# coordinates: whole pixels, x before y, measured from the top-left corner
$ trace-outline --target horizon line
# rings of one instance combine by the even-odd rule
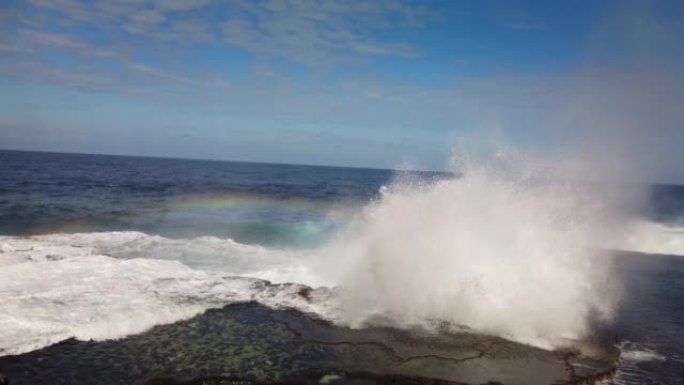
[[[312,167],[325,168],[353,169],[378,171],[407,172],[447,174],[451,172],[446,171],[428,170],[406,170],[387,168],[372,167],[337,165],[323,164],[289,163],[280,162],[258,161],[244,160],[183,157],[151,155],[122,154],[108,153],[82,152],[70,152],[50,150],[25,149],[11,148],[0,148],[0,151],[10,152],[43,153],[49,154],[70,155],[83,155],[100,156],[121,157],[170,160],[180,160],[195,161],[214,162],[237,163],[247,163],[264,165],[287,166]]]

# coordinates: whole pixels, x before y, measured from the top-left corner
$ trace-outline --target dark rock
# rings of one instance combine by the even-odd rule
[[[9,380],[1,371],[0,374],[0,385],[9,385]]]
[[[12,380],[12,385],[97,384],[167,385],[300,384],[407,384],[430,383],[437,385],[458,384],[529,384],[576,383],[610,375],[615,367],[615,357],[609,354],[602,357],[585,358],[577,352],[568,353],[547,351],[511,342],[498,338],[470,333],[438,334],[382,328],[355,330],[336,326],[293,310],[274,310],[255,303],[243,303],[212,310],[188,320],[155,327],[144,333],[117,340],[100,342],[67,340],[40,350],[21,355],[0,357],[0,367]]]
[[[297,294],[303,298],[308,302],[310,302],[311,298],[311,294],[312,288],[311,288],[307,286],[303,286],[298,292]]]

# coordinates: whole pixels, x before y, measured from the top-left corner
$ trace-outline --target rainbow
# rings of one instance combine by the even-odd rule
[[[166,213],[196,211],[200,212],[230,210],[276,210],[280,212],[290,212],[294,215],[298,213],[308,213],[321,216],[333,221],[348,222],[358,215],[360,211],[349,206],[334,203],[297,198],[285,199],[277,199],[258,194],[229,192],[228,193],[187,194],[174,197],[156,206],[144,207],[154,213]],[[119,214],[111,214],[99,218],[95,217],[70,219],[49,227],[40,229],[40,233],[67,233],[82,232],[91,230],[98,220],[124,218],[130,215],[128,212]]]

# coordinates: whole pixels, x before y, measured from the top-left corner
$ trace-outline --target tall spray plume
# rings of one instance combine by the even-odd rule
[[[383,190],[381,199],[367,207],[364,219],[354,233],[334,247],[339,259],[344,258],[349,266],[340,276],[343,320],[357,326],[380,320],[402,327],[434,325],[435,321],[459,326],[546,348],[552,348],[575,342],[590,331],[590,322],[610,319],[619,298],[619,288],[612,277],[612,260],[609,251],[595,246],[621,234],[621,205],[615,205],[615,195],[603,186],[571,180],[549,180],[520,167],[513,172],[509,161],[505,171],[493,165],[465,165],[459,176],[430,182],[400,181]]]
[[[610,248],[623,244],[647,191],[645,183],[682,178],[680,164],[684,116],[680,104],[683,94],[681,25],[670,23],[667,14],[659,13],[655,3],[629,2],[598,25],[583,67],[554,78],[559,86],[549,93],[531,94],[508,92],[533,105],[544,105],[537,122],[532,114],[517,123],[499,99],[483,93],[468,95],[486,105],[481,110],[496,112],[505,137],[515,139],[515,132],[505,131],[506,126],[544,125],[550,149],[521,157],[505,156],[486,161],[479,155],[465,157],[459,150],[453,170],[456,177],[430,182],[399,180],[383,190],[381,199],[368,206],[358,226],[331,247],[341,294],[343,319],[354,326],[381,320],[400,326],[427,325],[444,322],[550,349],[572,343],[592,332],[592,323],[611,320],[621,302],[620,278],[613,267],[614,255]],[[515,87],[525,90],[523,78]]]

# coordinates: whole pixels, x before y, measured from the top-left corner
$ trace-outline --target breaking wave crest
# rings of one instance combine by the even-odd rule
[[[573,343],[589,334],[592,323],[610,319],[620,299],[620,287],[614,278],[612,253],[600,246],[620,242],[627,229],[624,209],[627,205],[615,191],[599,185],[547,178],[537,175],[513,174],[485,168],[472,168],[457,178],[427,183],[399,182],[384,190],[382,199],[368,207],[365,220],[353,235],[345,237],[328,251],[334,261],[344,258],[351,266],[338,278],[342,285],[342,318],[354,326],[379,320],[400,326],[434,324],[435,321],[464,326],[472,330],[495,335],[545,348],[553,348]]]

